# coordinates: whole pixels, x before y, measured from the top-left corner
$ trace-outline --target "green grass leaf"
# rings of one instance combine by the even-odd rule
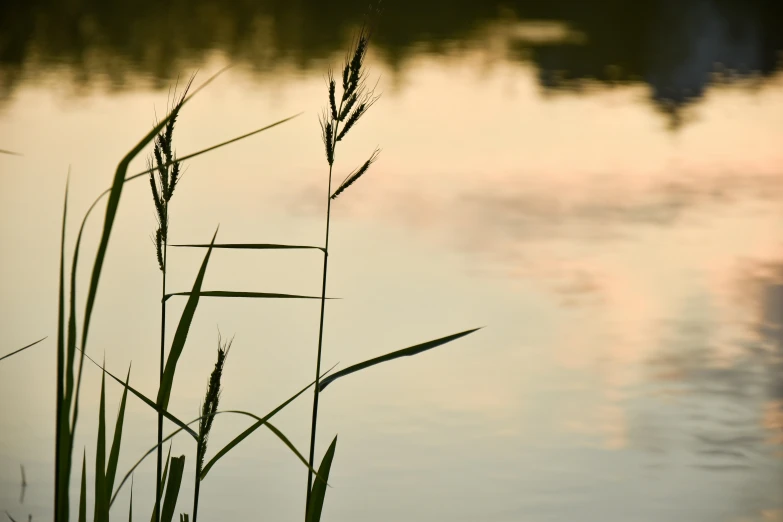
[[[177,158],[176,161],[181,162],[209,152],[252,136],[291,120],[303,114],[303,112],[299,113],[255,130],[217,144],[190,154]],[[130,176],[125,179],[126,182],[149,174],[152,171],[148,169],[142,172]],[[170,166],[173,162],[169,163],[165,163],[164,167]],[[189,98],[196,94],[196,90]],[[203,88],[206,85],[202,85],[199,89]]]
[[[316,479],[313,485],[309,503],[306,514],[306,522],[320,522],[326,491],[328,479],[336,447],[337,439],[336,435],[326,453],[319,467],[318,474],[319,478]]]
[[[178,426],[183,429],[195,439],[197,439],[197,434],[183,422],[166,410],[158,407],[158,405],[150,399],[132,387],[122,381],[117,377],[100,365],[89,356],[84,355],[86,358],[99,368],[107,375],[113,379],[132,393],[143,402],[152,408],[156,411],[161,411],[164,416],[165,417]]]
[[[171,467],[166,488],[165,496],[163,502],[161,517],[161,522],[171,522],[173,519],[183,474],[185,461],[185,454],[171,459]]]
[[[81,480],[80,493],[80,498],[78,516],[78,522],[86,522],[86,450],[83,456],[83,463]]]
[[[133,514],[133,481],[132,479],[130,495],[129,508],[129,522],[132,522],[133,517],[132,512]]]
[[[171,460],[171,446],[170,444],[166,459],[164,468],[161,479],[161,483],[159,484],[159,488],[161,499],[164,495],[164,486],[166,483],[167,478],[169,469],[169,463]],[[151,518],[151,522],[155,522],[156,518],[155,513],[155,507],[153,504],[153,510]],[[154,447],[157,448],[157,445]]]
[[[430,341],[396,351],[353,365],[330,376],[320,381],[319,389],[322,391],[332,382],[342,377],[370,367],[402,357],[412,356],[458,339],[474,332],[482,328],[476,328]]]
[[[157,403],[163,409],[167,408],[173,386],[174,376],[179,358],[182,354],[199,300],[202,284],[212,250],[210,247],[207,251],[180,319],[165,366],[157,398]],[[211,242],[214,243],[217,233],[216,229]]]
[[[308,469],[318,476],[318,472],[312,468],[310,466],[307,460],[298,450],[288,438],[279,430],[273,425],[270,422],[266,421],[265,424],[269,430],[273,432],[299,459]]]
[[[269,250],[292,249],[314,249],[323,251],[323,247],[300,245],[268,244],[258,243],[260,244],[246,243],[228,243],[226,244],[214,244],[212,248],[219,249],[257,250]],[[207,248],[211,246],[208,244],[173,244],[169,247],[194,248]]]
[[[113,490],[114,483],[116,475],[121,444],[122,434],[128,387],[130,371],[129,367],[119,409],[115,426],[112,444],[110,450],[108,465],[106,473],[106,490],[105,498],[108,506],[109,498]]]
[[[133,473],[146,457],[155,452],[157,448],[157,443],[141,457],[130,469],[124,476],[111,498],[109,505],[112,506],[118,494],[126,482],[128,478],[132,478]],[[161,444],[165,443],[179,433],[183,431],[183,428],[179,428],[161,440]],[[200,420],[200,418],[188,423],[188,425],[192,424]],[[170,455],[171,448],[169,448],[169,453]],[[162,488],[161,490],[161,496],[162,494]],[[153,517],[154,519],[154,512]]]
[[[68,178],[65,189],[61,235],[59,278],[58,309],[57,366],[56,399],[56,430],[55,453],[55,519],[67,522],[69,515],[69,485],[71,454],[71,436],[68,419],[70,412],[70,402],[66,401],[65,392],[66,345],[65,332],[65,305],[64,300],[65,290],[64,286],[65,274],[64,268],[65,250],[65,236],[67,217],[67,206],[69,182]]]
[[[102,373],[98,428],[98,434],[96,446],[95,479],[94,502],[94,522],[108,522],[108,505],[106,502],[107,495],[106,490],[105,462],[106,446],[105,434],[106,430],[105,425],[105,373]]]
[[[1,357],[0,356],[0,361],[1,361],[12,356],[21,352],[31,347],[36,345],[46,339],[47,338],[46,336],[34,342],[14,351]]]
[[[260,298],[283,299],[320,299],[322,297],[275,293],[252,292],[236,291],[199,291],[197,297],[212,297],[235,298]],[[177,292],[166,294],[165,299],[175,296],[193,296],[193,292]],[[330,300],[335,298],[326,298]]]

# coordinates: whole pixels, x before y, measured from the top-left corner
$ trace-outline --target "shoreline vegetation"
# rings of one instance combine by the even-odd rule
[[[375,148],[366,161],[340,177],[344,180],[334,188],[331,178],[343,169],[335,164],[338,145],[358,124],[379,97],[368,82],[364,59],[370,43],[370,25],[364,24],[356,37],[338,74],[328,71],[326,108],[319,118],[328,167],[324,246],[257,243],[219,243],[217,227],[209,243],[168,244],[169,223],[174,211],[169,207],[185,161],[272,128],[300,115],[295,115],[208,148],[179,158],[174,147],[176,118],[190,100],[224,71],[219,72],[192,90],[193,77],[178,96],[173,96],[169,112],[120,161],[113,175],[111,187],[99,195],[83,216],[73,251],[67,254],[65,247],[68,228],[68,181],[65,188],[60,245],[57,346],[54,518],[57,522],[67,522],[75,512],[78,522],[88,521],[86,466],[94,466],[92,521],[107,522],[119,491],[129,482],[131,491],[128,515],[132,521],[133,501],[141,492],[133,490],[133,473],[150,455],[155,454],[156,466],[155,506],[151,518],[155,522],[170,522],[178,515],[180,522],[197,522],[202,483],[219,460],[262,426],[272,432],[308,471],[307,489],[303,497],[305,522],[321,521],[330,473],[336,455],[337,435],[329,435],[332,441],[317,467],[315,451],[319,400],[328,385],[343,377],[395,359],[416,355],[474,333],[477,327],[377,356],[341,369],[322,370],[324,316],[327,300],[327,275],[332,204],[346,196],[351,186],[370,173],[372,164],[378,159],[380,150]],[[222,389],[232,384],[221,379],[234,338],[218,334],[216,363],[208,377],[199,417],[186,422],[168,408],[178,363],[185,353],[190,329],[201,298],[260,299],[316,299],[321,302],[314,379],[263,416],[251,412],[218,408]],[[144,394],[132,386],[130,366],[123,379],[90,356],[89,333],[103,267],[125,183],[147,176],[158,224],[153,239],[161,278],[161,301],[159,386],[155,398]],[[283,249],[300,250],[304,254],[316,249],[323,258],[321,295],[301,295],[245,291],[203,290],[202,285],[213,252],[226,249],[270,251]],[[118,464],[126,422],[125,413],[129,394],[156,412],[157,442],[120,478]],[[88,462],[86,448],[74,448],[85,362],[102,372],[97,436],[94,450],[95,462]],[[270,420],[280,411],[312,388],[313,400],[310,443],[306,457]],[[167,272],[177,269],[166,264],[168,247],[206,250],[190,291],[169,293],[166,287]],[[106,198],[101,235],[86,287],[86,307],[81,315],[77,309],[77,290],[84,291],[85,283],[77,278],[82,239],[88,218],[96,208],[101,208]],[[187,463],[184,454],[171,456],[171,439],[184,431],[196,443],[192,512],[179,512],[177,503]],[[210,430],[218,415],[239,415],[256,421],[210,457],[208,445]],[[106,408],[106,378],[123,388],[116,419],[110,436]],[[183,312],[176,321],[173,336],[167,337],[167,301],[181,297],[187,299]],[[147,171],[129,175],[127,170],[132,160],[152,145]],[[46,337],[0,357],[0,361],[23,352],[43,342]],[[79,480],[79,499],[70,498],[71,478]],[[176,430],[163,436],[163,417],[178,426]],[[74,459],[81,453],[81,476],[74,477]],[[114,507],[114,518],[125,517],[123,507]]]

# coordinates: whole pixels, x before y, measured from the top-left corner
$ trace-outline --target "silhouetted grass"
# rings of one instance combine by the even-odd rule
[[[369,25],[364,23],[342,67],[342,90],[338,103],[336,81],[331,69],[328,73],[327,107],[319,118],[328,167],[326,227],[322,277],[322,287],[318,342],[316,357],[316,383],[313,402],[306,505],[306,522],[318,522],[321,516],[326,489],[324,483],[318,479],[313,485],[314,447],[315,449],[320,394],[330,382],[361,370],[405,356],[412,356],[463,337],[479,329],[472,329],[376,357],[351,366],[320,381],[320,368],[323,350],[324,312],[325,308],[332,202],[368,172],[371,165],[377,160],[380,150],[376,148],[365,162],[347,175],[336,190],[332,193],[332,178],[338,143],[342,141],[379,98],[374,89],[367,86],[367,72],[365,68],[365,60],[370,40]],[[319,467],[319,475],[326,481],[332,464],[337,440],[335,436]]]
[[[201,477],[209,436],[214,419],[218,411],[218,406],[221,393],[221,381],[224,364],[234,338],[223,343],[219,335],[218,341],[217,360],[210,376],[204,401],[202,405],[201,418],[199,422],[196,461],[196,468],[194,489],[193,522],[197,522],[198,507]]]
[[[158,225],[155,234],[155,250],[159,268],[162,274],[161,303],[159,386],[163,383],[165,355],[167,251],[169,222],[169,205],[181,175],[181,161],[177,159],[173,141],[173,133],[177,118],[193,80],[192,76],[178,101],[174,102],[164,129],[156,136],[152,156],[148,161],[149,179]],[[161,484],[162,474],[162,457],[163,415],[159,410],[157,418],[157,437],[158,441],[156,479],[157,484]],[[155,517],[156,522],[160,520],[161,500],[160,488],[156,488]]]
[[[320,394],[335,380],[376,365],[402,357],[415,355],[458,339],[477,330],[471,329],[375,357],[332,374],[321,371],[329,246],[332,202],[365,175],[379,155],[377,148],[363,164],[348,173],[333,192],[332,181],[338,145],[359,122],[378,98],[366,83],[365,57],[371,39],[366,25],[358,35],[342,69],[340,87],[332,72],[328,74],[327,107],[320,120],[328,167],[326,230],[324,246],[294,245],[259,243],[216,243],[217,229],[209,243],[190,243],[172,246],[207,249],[190,291],[167,292],[170,203],[182,172],[181,162],[278,125],[286,119],[178,159],[173,143],[176,121],[185,104],[215,76],[189,95],[190,82],[165,117],[126,154],[115,170],[111,187],[99,195],[88,209],[81,223],[71,258],[70,274],[66,273],[65,253],[68,189],[66,184],[60,248],[57,365],[55,485],[55,521],[68,522],[70,514],[69,492],[74,440],[78,419],[82,372],[85,359],[102,371],[95,458],[93,521],[109,522],[111,508],[120,490],[136,469],[151,453],[156,453],[155,504],[151,519],[160,522],[172,522],[184,474],[185,455],[163,457],[163,444],[183,432],[193,438],[196,447],[193,512],[180,514],[180,521],[197,521],[201,483],[215,464],[261,426],[265,426],[287,447],[309,471],[305,515],[307,522],[319,522],[322,516],[327,483],[335,456],[337,437],[333,439],[317,471],[313,467]],[[218,409],[222,387],[223,368],[232,343],[218,339],[217,361],[210,375],[199,418],[186,423],[169,410],[176,370],[184,353],[190,331],[201,297],[227,297],[241,299],[320,299],[319,331],[315,379],[263,416],[244,411]],[[144,176],[149,179],[157,223],[154,239],[155,253],[162,280],[161,303],[159,387],[154,400],[130,385],[130,367],[124,381],[87,354],[89,326],[94,310],[103,265],[125,183]],[[237,291],[203,290],[202,286],[211,256],[216,249],[259,250],[295,249],[304,251],[320,250],[323,255],[321,297],[243,290]],[[127,398],[130,393],[157,413],[157,443],[137,460],[115,487],[124,426]],[[270,423],[270,419],[313,386],[314,391],[309,458],[305,458],[282,431]],[[90,277],[84,313],[79,318],[76,311],[77,269],[82,239],[88,217],[104,196],[108,196],[102,230]],[[215,417],[221,413],[251,417],[256,421],[207,459],[209,436]],[[111,442],[107,445],[106,376],[124,388]],[[166,343],[166,302],[172,296],[183,296],[188,298],[167,351]],[[87,510],[86,451],[83,452],[78,512],[78,520],[86,522]],[[128,176],[127,171],[129,163],[151,143],[152,150],[147,171]],[[177,425],[176,430],[163,437],[163,417]],[[0,361],[34,346],[42,339],[2,357]],[[133,490],[128,515],[132,519]]]

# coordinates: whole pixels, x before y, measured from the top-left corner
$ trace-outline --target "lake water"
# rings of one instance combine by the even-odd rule
[[[333,384],[322,396],[317,455],[340,433],[323,520],[344,521],[778,521],[783,520],[783,238],[783,11],[774,0],[609,1],[404,2],[386,5],[373,38],[368,64],[382,96],[338,150],[336,178],[361,164],[377,145],[383,152],[368,174],[333,204],[328,295],[324,349],[324,366],[346,365],[479,325],[485,329],[431,352],[370,369]],[[1,355],[48,334],[42,344],[0,363],[0,506],[18,520],[51,518],[52,500],[58,254],[64,187],[70,167],[67,248],[71,251],[83,212],[110,181],[116,164],[166,109],[169,90],[198,70],[196,85],[226,65],[233,66],[184,108],[174,138],[180,156],[303,111],[284,125],[185,163],[187,171],[171,205],[171,242],[207,242],[219,223],[219,241],[323,244],[327,170],[316,117],[327,102],[326,70],[340,65],[365,3],[275,2],[103,3],[43,1],[0,5],[0,147],[24,156],[0,155],[0,265]],[[170,410],[181,418],[195,419],[214,360],[218,332],[236,338],[226,365],[221,408],[266,413],[312,379],[318,331],[318,301],[202,299],[177,375]],[[151,238],[157,225],[147,183],[144,179],[126,185],[100,286],[88,352],[122,375],[132,361],[131,383],[152,397],[156,393],[160,279]],[[259,430],[218,463],[201,486],[202,520],[302,520],[306,469],[273,435]],[[321,258],[317,251],[249,252],[215,251],[203,288],[320,294]],[[140,401],[129,399],[119,470],[123,473],[156,441],[155,415]],[[100,374],[86,365],[74,468],[85,447],[89,485],[93,481]],[[276,416],[276,425],[305,453],[309,444],[310,393]],[[170,249],[169,290],[189,290],[204,252]],[[154,460],[134,473],[135,517],[148,517],[153,505]],[[178,511],[191,511],[194,444],[177,436],[171,453],[188,455]],[[86,229],[79,284],[80,310],[102,215],[98,211]],[[251,422],[227,414],[215,420],[210,456]],[[126,485],[111,512],[115,519],[126,517],[130,492]],[[108,417],[113,423],[121,389],[108,383]],[[170,322],[175,325],[185,301],[170,300]],[[29,484],[20,499],[21,464]],[[146,168],[141,156],[130,170]]]

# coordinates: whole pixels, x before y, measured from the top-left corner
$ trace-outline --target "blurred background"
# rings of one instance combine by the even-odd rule
[[[478,325],[486,329],[426,354],[380,366],[332,385],[322,398],[317,455],[340,433],[324,520],[641,521],[783,521],[783,19],[783,4],[774,0],[556,0],[476,1],[400,0],[386,3],[375,27],[367,64],[381,98],[344,143],[336,161],[337,179],[363,162],[377,145],[384,150],[372,170],[333,205],[328,294],[343,299],[327,303],[324,365],[348,364]],[[0,507],[19,520],[51,518],[52,500],[58,253],[65,179],[70,168],[68,249],[91,201],[110,184],[115,165],[165,111],[172,93],[196,72],[196,86],[226,65],[233,66],[184,108],[174,138],[180,156],[303,111],[291,122],[189,162],[171,212],[171,242],[206,242],[219,222],[221,241],[323,244],[327,168],[316,117],[327,102],[326,72],[340,66],[367,9],[366,2],[204,0],[118,3],[83,0],[4,0],[0,6],[0,148],[23,156],[0,155],[0,306],[2,355],[48,334],[47,341],[0,364]],[[175,385],[170,408],[181,418],[195,418],[214,359],[217,331],[237,337],[226,365],[222,407],[264,414],[312,379],[318,330],[318,302],[239,302],[202,299]],[[109,251],[92,327],[90,353],[120,375],[133,363],[130,383],[152,396],[156,392],[160,277],[152,243],[156,217],[146,181],[127,184]],[[270,433],[256,433],[216,466],[201,486],[201,515],[205,520],[302,519],[307,470]],[[204,288],[319,294],[322,261],[317,252],[215,253]],[[123,474],[156,440],[155,414],[130,398],[119,470]],[[100,375],[88,366],[75,455],[86,449],[89,484],[94,456]],[[277,424],[303,452],[309,444],[310,393],[279,414]],[[203,253],[173,250],[170,254],[169,289],[189,290]],[[134,474],[134,512],[151,513],[155,468],[151,459]],[[212,453],[250,424],[241,418],[218,417],[209,446]],[[82,303],[101,218],[95,216],[87,226],[78,299]],[[190,510],[193,444],[178,436],[171,453],[189,455],[179,510]],[[121,390],[108,384],[109,418],[113,420]],[[123,518],[130,496],[126,486],[111,514]],[[185,302],[171,300],[174,322]],[[20,499],[21,464],[29,485]],[[142,156],[131,165],[134,173],[146,167]]]

